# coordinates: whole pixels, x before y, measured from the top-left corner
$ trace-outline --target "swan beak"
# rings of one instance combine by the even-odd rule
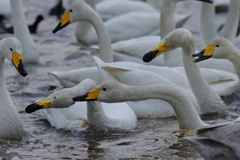
[[[155,48],[149,52],[147,53],[143,56],[143,61],[145,62],[149,62],[161,54],[167,51],[168,51],[169,48],[167,47],[165,47],[165,43],[163,42],[161,43]]]
[[[97,100],[101,90],[99,89],[95,89],[86,94],[82,96],[80,96],[73,98],[73,101],[92,101]]]
[[[52,101],[52,99],[45,99],[40,101],[39,101],[30,105],[25,108],[25,112],[27,113],[31,113],[37,110],[42,109],[46,109],[51,107],[49,106]]]
[[[208,3],[214,3],[210,0],[197,0],[200,1]]]
[[[70,12],[65,12],[62,17],[59,23],[56,27],[52,32],[55,33],[61,29],[65,27],[70,24]]]
[[[198,53],[191,55],[194,57],[198,57],[198,58],[194,60],[194,63],[198,62],[211,58],[214,52],[214,50],[216,46],[206,46],[204,50]]]
[[[12,52],[12,60],[11,60],[13,64],[20,74],[24,77],[28,75],[28,74],[24,68],[23,66],[22,59],[22,55],[20,55],[17,53],[13,51]]]

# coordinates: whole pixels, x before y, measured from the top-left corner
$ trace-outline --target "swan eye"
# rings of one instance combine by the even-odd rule
[[[106,88],[103,88],[103,91],[106,91]]]
[[[56,99],[56,97],[52,98],[55,99]]]
[[[219,47],[219,45],[216,45],[216,47]]]
[[[74,10],[70,9],[69,12],[72,12]]]
[[[10,47],[10,51],[13,51],[12,47],[11,49]]]

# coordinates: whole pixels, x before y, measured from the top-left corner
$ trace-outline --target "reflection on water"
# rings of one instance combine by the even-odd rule
[[[56,34],[51,33],[52,29],[58,24],[58,20],[53,17],[49,17],[46,10],[55,3],[52,1],[43,0],[41,1],[29,0],[29,8],[32,13],[27,15],[29,19],[33,20],[35,14],[44,13],[45,19],[40,25],[38,34],[33,36],[40,51],[40,63],[32,65],[24,65],[29,74],[27,77],[20,77],[11,64],[7,63],[5,66],[5,74],[7,86],[14,103],[18,111],[24,126],[26,134],[21,142],[0,141],[0,158],[10,159],[14,157],[22,159],[107,159],[122,159],[127,158],[138,159],[190,159],[202,159],[200,155],[182,138],[178,138],[174,131],[178,131],[178,126],[176,118],[160,119],[142,119],[138,121],[138,125],[135,131],[127,132],[126,131],[112,130],[105,128],[91,128],[78,129],[81,127],[75,127],[75,129],[56,129],[50,126],[43,116],[41,110],[28,115],[24,110],[25,107],[39,99],[44,98],[56,90],[63,88],[58,81],[48,74],[49,71],[64,71],[77,68],[96,65],[90,55],[97,52],[77,44],[74,35],[75,24],[73,24]],[[231,96],[224,99],[230,105],[231,113],[238,114],[239,106],[238,96]],[[230,116],[212,116],[210,117],[203,117],[206,122],[211,123],[234,119],[236,117]],[[194,36],[196,39],[197,28],[189,23],[194,32]],[[0,38],[13,35],[7,34],[0,34]],[[199,48],[203,47],[197,41]],[[195,12],[196,6],[192,12]]]

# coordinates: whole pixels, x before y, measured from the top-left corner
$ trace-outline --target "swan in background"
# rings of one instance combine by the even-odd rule
[[[108,103],[120,102],[131,101],[136,101],[150,99],[160,99],[168,102],[173,108],[177,116],[178,121],[180,129],[190,129],[198,127],[208,125],[202,121],[199,116],[193,105],[186,95],[182,91],[180,88],[176,88],[170,85],[159,85],[137,86],[129,86],[116,81],[106,81],[88,93],[84,95],[73,98],[74,101],[95,101],[95,100]]]
[[[11,11],[11,7],[10,0],[1,0],[0,3],[0,14],[2,14],[6,17],[11,17],[12,13]],[[24,4],[23,8],[23,12],[26,13],[27,0],[22,0],[23,2],[23,6]]]
[[[210,87],[204,78],[203,78],[197,65],[192,62],[193,60],[192,54],[195,52],[194,46],[193,39],[191,32],[185,29],[175,29],[175,30],[169,33],[155,49],[144,55],[143,60],[143,61],[148,62],[150,61],[162,53],[165,52],[181,47],[182,48],[183,60],[184,67],[189,84],[190,85],[193,92],[197,99],[198,103],[204,113],[224,113],[226,109],[226,107],[224,103],[217,93],[210,88]],[[219,85],[220,88],[223,85]]]
[[[136,128],[137,124],[137,119],[135,114],[133,110],[125,103],[114,103],[108,104],[110,103],[92,102],[78,102],[76,103],[72,100],[75,96],[82,95],[88,92],[92,89],[96,87],[96,83],[90,79],[86,79],[74,87],[60,90],[57,91],[48,96],[47,98],[34,103],[25,108],[26,113],[31,113],[37,110],[42,109],[46,109],[42,111],[44,115],[51,125],[57,128],[65,128],[69,122],[73,121],[72,120],[80,118],[87,119],[90,125],[97,127],[105,127],[121,129],[128,130],[132,130]]]
[[[159,29],[159,25],[160,13],[158,12],[151,12],[151,13],[143,11],[134,11],[136,12],[131,12],[123,14],[120,15],[110,19],[104,23],[110,36],[111,42],[115,42],[128,39],[135,38],[148,35],[153,35],[158,34],[160,33]],[[96,33],[95,28],[91,27],[91,25],[84,22],[84,26],[83,23],[78,24],[76,30],[76,37],[79,42],[86,45],[98,44],[98,39]],[[175,18],[178,27],[179,27],[183,24],[182,21],[186,22],[184,21],[189,17],[189,14],[184,15],[176,15]],[[122,29],[123,25],[125,29],[123,33]],[[72,24],[75,21],[71,21]]]
[[[219,36],[224,37],[233,42],[235,41],[237,30],[239,18],[240,8],[239,10],[240,4],[239,0],[231,0],[227,17],[224,27],[222,29],[218,35],[216,30],[215,23],[215,8],[213,4],[202,4],[201,21],[200,26],[200,30],[202,41],[204,46],[208,44],[210,40],[214,38]]]
[[[12,18],[14,29],[14,33],[16,37],[17,38],[18,38],[22,45],[23,51],[23,62],[26,63],[38,63],[39,57],[39,52],[33,39],[30,33],[28,28],[27,23],[25,16],[23,12],[23,7],[22,0],[10,0],[11,4],[12,14]]]
[[[234,66],[235,72],[237,73],[238,77],[240,80],[240,50],[233,45],[230,41],[225,38],[221,37],[217,37],[217,38],[212,39],[205,48],[204,50],[192,56],[199,57],[193,61],[195,62],[199,62],[205,60],[209,58],[224,59],[226,59],[230,61]],[[231,90],[229,91],[234,92],[238,90],[240,86],[239,85],[239,80],[235,84],[235,86],[229,87],[228,90]]]
[[[194,149],[196,149],[201,156],[205,159],[207,160],[218,159],[227,159],[236,160],[240,159],[240,118],[235,119],[237,120],[232,121],[214,124],[202,127],[196,129],[198,137],[185,137]]]
[[[11,37],[3,38],[0,42],[0,94],[1,99],[0,112],[1,112],[0,119],[0,139],[13,140],[21,140],[24,134],[24,128],[17,111],[9,95],[8,91],[6,87],[4,76],[4,62],[5,58],[12,62],[15,67],[22,76],[27,76],[27,72],[24,70],[22,62],[22,47],[20,42],[15,38]]]

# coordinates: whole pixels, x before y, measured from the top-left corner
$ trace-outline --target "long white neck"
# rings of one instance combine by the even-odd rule
[[[200,27],[202,41],[204,46],[206,46],[209,42],[212,39],[218,36],[222,36],[230,40],[230,41],[234,39],[236,36],[237,29],[239,17],[239,0],[231,0],[231,3],[229,7],[229,12],[227,16],[225,24],[219,35],[217,34],[215,22],[215,8],[213,4],[205,3],[202,4],[201,20]]]
[[[14,33],[17,39],[21,42],[23,50],[23,62],[26,63],[37,63],[39,59],[39,53],[35,43],[30,33],[28,28],[26,19],[23,11],[23,7],[22,0],[10,0],[11,3],[12,17],[14,29]]]
[[[240,2],[239,0],[231,0],[231,2],[229,8],[228,14],[226,20],[225,24],[224,22],[224,26],[223,28],[218,35],[221,37],[225,37],[227,39],[231,41],[236,38],[237,29],[239,22]]]
[[[193,105],[186,95],[182,93],[180,88],[177,88],[170,85],[150,85],[148,86],[124,86],[124,87],[120,89],[123,90],[122,95],[122,101],[133,101],[151,99],[160,99],[168,102],[173,108],[177,116],[178,121],[180,129],[187,129],[194,128],[206,125],[200,118],[197,111],[195,109]],[[121,99],[121,95],[118,95],[118,98]]]
[[[226,108],[225,104],[216,92],[212,90],[206,81],[202,76],[198,67],[194,62],[193,64],[193,57],[191,56],[195,51],[193,46],[193,42],[192,42],[182,49],[183,51],[183,59],[185,71],[191,88],[194,94],[197,99],[198,103],[202,110],[202,113],[224,113]]]
[[[161,33],[160,33],[162,38],[166,36],[169,33],[175,29],[174,12],[177,2],[176,0],[163,0],[161,6],[160,24],[160,27]],[[171,51],[164,53],[163,53],[165,64],[166,66],[171,67],[181,66],[183,65],[181,60],[178,60],[181,58],[175,58],[180,56],[179,50],[175,50],[177,49]]]
[[[100,58],[105,62],[113,62],[113,57],[112,52],[111,41],[107,30],[101,18],[93,9],[89,9],[89,16],[87,20],[85,20],[92,24],[94,28],[96,31],[98,37],[99,49]],[[88,24],[84,24],[87,25],[88,27]],[[87,34],[86,30],[85,31]]]
[[[4,65],[3,67],[4,61],[4,59],[1,55],[0,58],[0,93],[1,97],[0,112],[1,113],[0,118],[0,139],[19,140],[21,140],[24,132],[23,126],[19,116],[16,109],[13,104],[12,100],[9,95],[5,84],[4,73]]]

